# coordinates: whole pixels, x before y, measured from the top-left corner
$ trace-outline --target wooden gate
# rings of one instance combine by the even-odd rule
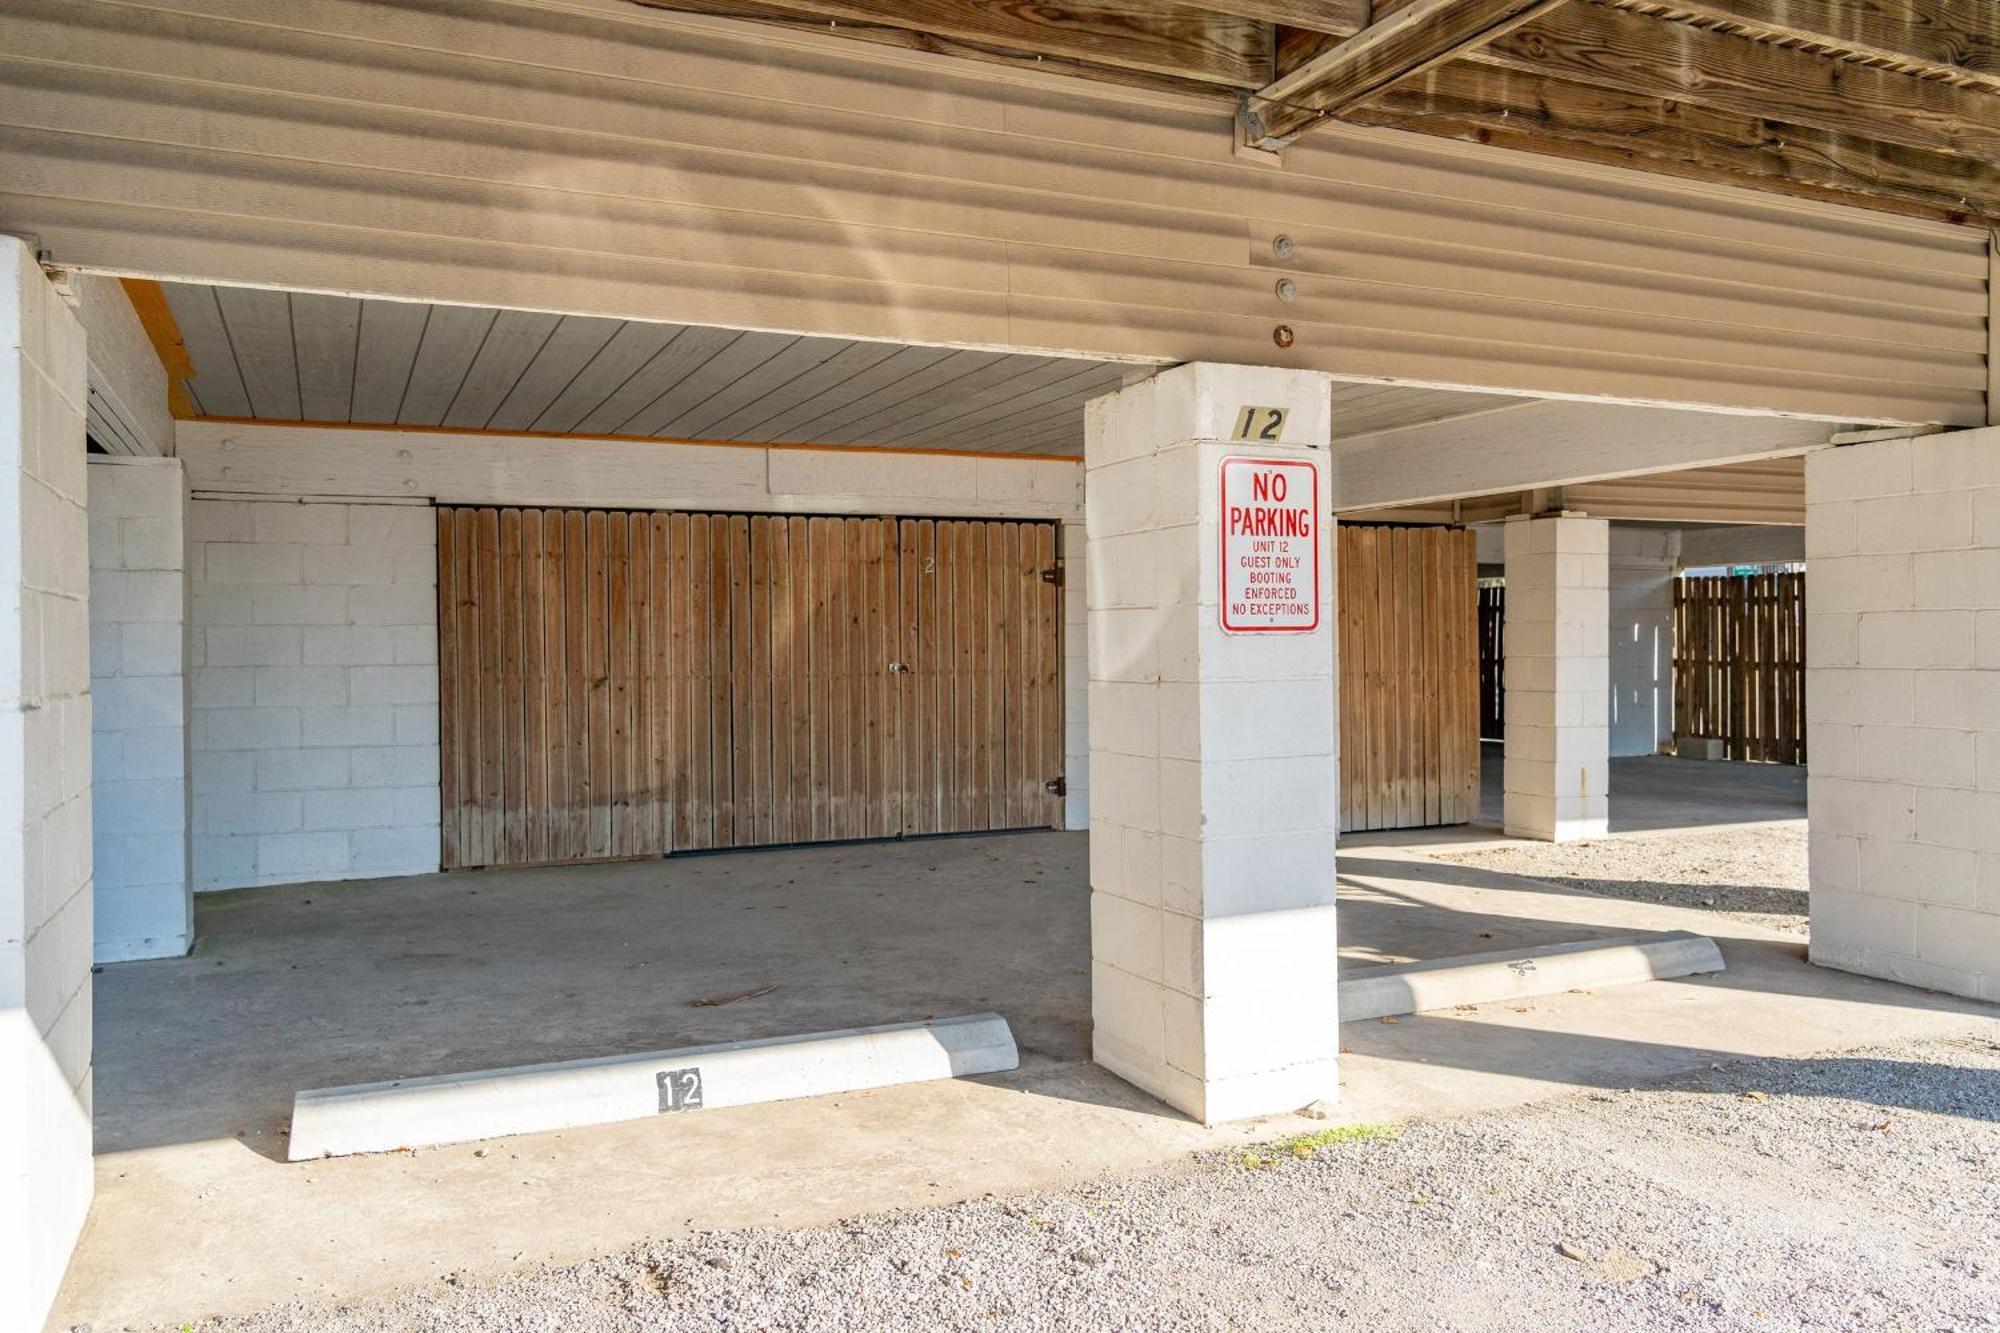
[[[1469,530],[1434,527],[1372,526],[1341,523],[1338,529],[1341,830],[1354,831],[1469,822],[1477,813],[1480,783],[1478,706],[1479,668],[1475,537]]]
[[[1505,587],[1501,584],[1488,584],[1477,588],[1479,673],[1478,688],[1479,735],[1482,740],[1504,741],[1504,643]]]
[[[1679,578],[1674,584],[1674,731],[1677,737],[1723,739],[1729,759],[1797,764],[1806,762],[1805,699],[1805,574],[1797,573]]]
[[[659,855],[672,851],[1053,825],[1061,802],[1046,786],[1062,773],[1060,591],[1042,576],[1055,565],[1055,527],[1049,523],[441,507],[439,561],[443,862],[447,869]]]

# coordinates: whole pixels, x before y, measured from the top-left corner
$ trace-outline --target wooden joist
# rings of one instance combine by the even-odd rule
[[[1624,92],[1912,148],[1991,161],[2000,160],[2000,97],[1727,33],[1591,4],[1575,4],[1546,19],[1494,37],[1471,55],[1480,64],[1618,89]]]
[[[1983,0],[1589,0],[1595,3],[1652,17],[1718,28],[1764,42],[1775,42],[1923,77],[2000,88],[2000,7]]]
[[[1029,61],[1042,59],[1232,87],[1254,87],[1270,77],[1273,34],[1270,25],[1257,19],[1192,5],[1124,0],[1096,3],[1023,5],[1002,0],[750,0],[631,0],[644,7],[801,23],[850,36],[916,35],[929,39],[922,44],[952,54],[1015,53]]]
[[[1717,181],[1950,222],[2000,214],[2000,163],[1915,150],[1610,88],[1488,67],[1454,65],[1401,85],[1347,116],[1354,123],[1400,128],[1502,147],[1710,181]]]
[[[1259,141],[1268,144],[1284,141],[1316,121],[1343,114],[1405,79],[1460,57],[1564,5],[1567,0],[1416,0],[1253,93],[1246,112],[1255,118]]]

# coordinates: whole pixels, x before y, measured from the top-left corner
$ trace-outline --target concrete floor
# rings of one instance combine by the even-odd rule
[[[1610,761],[1609,832],[1619,834],[1797,819],[1806,815],[1806,770],[1802,766],[1698,761],[1666,756],[1634,756]],[[1502,822],[1503,790],[1503,746],[1494,742],[1482,743],[1480,822],[1498,828]]]
[[[278,888],[203,897],[192,958],[107,967],[97,979],[98,1200],[51,1327],[169,1323],[306,1296],[348,1296],[455,1272],[570,1260],[707,1227],[819,1223],[861,1212],[1063,1184],[1101,1173],[1169,1165],[1193,1151],[1307,1128],[1292,1116],[1204,1131],[1088,1063],[1086,836],[1040,833]],[[1718,936],[1730,969],[1721,975],[1343,1027],[1343,1117],[1362,1121],[1458,1115],[1588,1088],[1647,1083],[1738,1056],[1786,1055],[1996,1024],[1990,1008],[1809,967],[1796,939],[1683,910],[1621,901],[1425,858],[1421,837],[1387,834],[1343,841],[1343,959],[1370,964],[1654,929],[1691,929]],[[1006,1014],[1024,1053],[1017,1073],[500,1140],[490,1144],[287,1165],[282,1138],[294,1089],[977,1011]],[[716,1008],[691,1001],[767,985],[771,993]]]

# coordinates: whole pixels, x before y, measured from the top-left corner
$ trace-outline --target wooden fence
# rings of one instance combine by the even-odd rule
[[[1479,703],[1479,735],[1482,740],[1504,740],[1504,637],[1505,587],[1501,584],[1489,584],[1478,587]]]
[[[1685,578],[1675,580],[1674,631],[1674,731],[1676,736],[1723,739],[1729,759],[1798,764],[1805,763],[1805,592],[1803,572],[1759,575]]]
[[[1338,525],[1340,769],[1340,826],[1343,832],[1465,823],[1477,816],[1481,757],[1477,732],[1476,555],[1474,534],[1463,529],[1361,525],[1344,522]]]

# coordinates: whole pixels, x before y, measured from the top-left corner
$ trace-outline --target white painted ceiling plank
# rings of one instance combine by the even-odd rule
[[[667,434],[667,425],[761,367],[798,341],[798,335],[754,332],[742,332],[724,347],[695,367],[676,377],[657,397],[616,429],[619,434],[648,435]]]
[[[519,311],[500,311],[443,417],[443,424],[459,428],[483,428],[548,341],[561,319],[559,315]]]
[[[737,432],[733,438],[766,441],[786,441],[821,417],[864,398],[892,391],[894,385],[928,367],[956,354],[952,349],[933,347],[896,347],[891,355],[853,374],[851,378],[830,387],[812,399],[794,405]]]
[[[287,293],[256,289],[221,287],[216,289],[217,301],[249,400],[252,414],[261,419],[297,420],[300,416],[300,398],[291,322],[290,299]]]
[[[431,312],[430,306],[369,299],[363,302],[355,359],[351,419],[359,423],[384,424],[396,421],[414,366],[414,359]]]
[[[409,383],[396,419],[405,425],[440,425],[499,313],[493,309],[453,306],[433,306],[412,366]]]
[[[863,441],[882,443],[903,443],[916,422],[936,422],[941,414],[950,415],[958,404],[970,401],[982,405],[1011,394],[1023,379],[1044,369],[1045,358],[1023,355],[1010,355],[955,380],[938,390],[871,414],[822,439],[830,444]]]
[[[742,335],[736,330],[687,326],[583,417],[574,429],[581,433],[629,433],[629,422],[673,387]]]
[[[533,423],[534,430],[561,433],[577,431],[586,419],[680,335],[688,331],[686,326],[625,322]]]
[[[718,424],[746,406],[768,400],[770,395],[814,370],[852,344],[848,340],[801,336],[757,368],[661,426],[654,434],[677,438],[717,438]]]
[[[291,296],[292,325],[299,386],[301,415],[308,421],[345,422],[351,419],[354,373],[363,303],[351,297],[297,293]]]
[[[1116,386],[1121,377],[1115,371],[1107,378],[1102,367],[1087,363],[1070,363],[1060,377],[1052,375],[1033,388],[1025,389],[1011,398],[913,432],[911,441],[931,447],[968,447],[976,450],[1007,449],[1006,441],[1021,433],[1027,423],[1038,418],[1050,403],[1077,404]],[[1081,415],[1078,407],[1077,430],[1081,439]]]
[[[882,388],[875,393],[803,423],[780,438],[786,442],[822,443],[843,437],[850,425],[871,418],[922,395],[939,391],[949,384],[1004,360],[1005,354],[959,350]],[[870,444],[883,442],[869,439]]]
[[[888,440],[913,442],[939,432],[969,415],[1001,411],[1042,389],[1072,377],[1085,368],[1082,364],[1039,358],[1023,358],[1027,362],[1005,378],[980,389],[968,380],[953,386],[955,392],[938,395],[927,407],[914,405],[918,410],[904,412],[870,432]]]
[[[511,390],[484,425],[491,430],[528,430],[553,405],[556,399],[592,361],[623,326],[621,321],[583,316],[564,316]]]
[[[710,438],[734,440],[756,437],[763,424],[782,418],[787,412],[835,390],[902,350],[896,343],[848,342],[834,355],[807,372],[749,402],[709,426]]]
[[[197,373],[188,386],[200,412],[208,416],[251,417],[250,397],[244,387],[213,288],[175,283],[162,283],[164,295]]]

